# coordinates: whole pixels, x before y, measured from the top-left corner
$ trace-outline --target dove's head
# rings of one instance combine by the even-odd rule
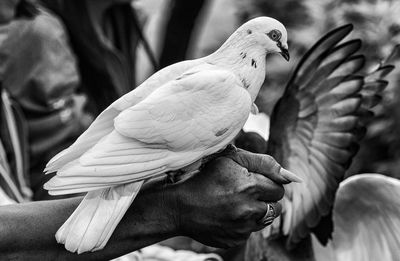
[[[209,63],[224,67],[234,72],[240,79],[247,90],[250,94],[253,101],[254,101],[264,81],[266,72],[266,54],[279,53],[287,60],[289,60],[289,56],[287,40],[287,32],[283,24],[275,19],[268,17],[257,17],[245,23],[236,30],[225,42],[218,50],[209,56],[205,57]]]
[[[237,31],[238,34],[242,35],[244,41],[258,45],[259,45],[264,49],[266,53],[280,53],[287,61],[290,58],[288,50],[287,37],[287,33],[286,29],[282,23],[277,20],[273,18],[267,17],[257,17],[247,22],[240,27]]]

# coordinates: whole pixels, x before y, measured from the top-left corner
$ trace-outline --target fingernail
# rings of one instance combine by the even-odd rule
[[[280,175],[289,181],[292,182],[302,183],[303,181],[300,177],[289,171],[283,168],[281,168],[280,173]]]

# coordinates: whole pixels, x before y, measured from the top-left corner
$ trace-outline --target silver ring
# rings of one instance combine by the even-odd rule
[[[275,218],[275,212],[274,208],[272,204],[267,204],[267,210],[264,216],[260,219],[260,223],[266,226],[271,224]]]

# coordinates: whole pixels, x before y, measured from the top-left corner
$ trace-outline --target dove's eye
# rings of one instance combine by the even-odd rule
[[[267,35],[269,36],[271,40],[275,41],[279,41],[281,37],[281,32],[278,30],[271,30]]]

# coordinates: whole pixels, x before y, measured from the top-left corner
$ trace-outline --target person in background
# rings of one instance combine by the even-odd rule
[[[146,19],[146,15],[133,5],[131,0],[41,0],[42,4],[61,18],[68,31],[72,48],[78,59],[81,78],[81,87],[92,100],[91,109],[96,115],[103,110],[111,103],[119,97],[132,90],[137,86],[135,71],[138,44],[143,45],[147,55],[151,62],[155,71],[176,62],[186,59],[186,53],[189,47],[190,39],[200,12],[206,4],[207,0],[197,0],[189,1],[181,0],[171,1],[170,11],[166,13],[165,37],[162,44],[160,58],[156,58],[153,50],[151,50],[142,32]]]
[[[92,117],[84,111],[85,98],[77,93],[79,77],[75,58],[70,49],[64,27],[56,17],[46,10],[26,1],[14,1],[17,10],[24,6],[29,6],[31,15],[15,19],[1,26],[0,35],[1,39],[0,46],[0,70],[2,87],[14,109],[20,113],[27,123],[21,123],[25,132],[25,136],[19,139],[16,135],[10,135],[12,143],[21,143],[22,147],[21,155],[24,155],[29,164],[23,164],[27,170],[23,170],[27,179],[24,190],[25,197],[35,200],[49,198],[47,191],[43,190],[42,186],[51,176],[43,176],[43,169],[48,160],[58,152],[70,145],[91,123]],[[19,161],[15,156],[16,160],[15,164],[19,174],[22,170]],[[34,194],[29,195],[27,186]],[[4,5],[11,1],[3,1]]]
[[[81,76],[81,80],[79,88],[89,97],[89,109],[92,114],[96,116],[115,100],[124,94],[134,89],[136,85],[135,76],[135,71],[136,49],[141,36],[140,31],[140,19],[138,14],[132,7],[129,1],[91,0],[59,0],[51,1],[42,0],[41,3],[57,15],[63,22],[68,32],[72,49],[78,60],[79,72]]]

